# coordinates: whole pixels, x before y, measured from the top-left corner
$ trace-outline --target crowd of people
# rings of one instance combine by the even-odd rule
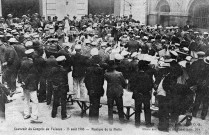
[[[139,127],[141,123],[141,118],[140,114],[144,109],[145,117],[145,124],[149,127],[153,126],[151,119],[150,99],[154,96],[156,97],[156,105],[159,109],[155,116],[159,118],[158,129],[162,131],[169,131],[169,119],[177,124],[181,114],[187,115],[186,120],[186,126],[191,125],[192,117],[196,117],[202,103],[201,119],[206,120],[209,103],[209,55],[209,40],[208,33],[199,31],[193,28],[189,25],[181,28],[177,26],[162,27],[161,25],[149,26],[143,24],[133,19],[131,15],[128,17],[122,17],[110,15],[84,15],[79,21],[75,16],[71,20],[67,14],[64,19],[60,20],[56,17],[46,19],[36,13],[31,16],[23,14],[22,18],[14,18],[10,13],[6,19],[0,17],[0,51],[2,70],[1,96],[9,95],[12,96],[16,93],[16,81],[22,85],[24,96],[24,119],[33,118],[33,122],[38,122],[38,103],[46,102],[50,106],[53,96],[53,104],[51,117],[55,118],[57,114],[57,109],[61,104],[61,115],[63,120],[67,119],[71,116],[67,113],[66,107],[67,93],[69,90],[69,79],[68,74],[72,72],[74,98],[89,98],[90,102],[89,118],[90,122],[97,123],[99,119],[100,100],[106,90],[109,123],[113,125],[113,107],[116,102],[120,122],[125,123],[123,108],[123,89],[133,93],[133,98],[135,102],[135,126]],[[1,103],[1,115],[5,118],[5,105]],[[29,108],[30,100],[33,104],[31,113]],[[2,103],[7,102],[6,98],[0,98]],[[106,79],[107,85],[107,90],[103,87]]]

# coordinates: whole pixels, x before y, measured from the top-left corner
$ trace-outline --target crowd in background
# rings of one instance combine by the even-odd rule
[[[181,28],[177,26],[162,27],[161,25],[147,26],[133,19],[131,15],[128,17],[122,17],[110,15],[84,15],[78,21],[75,15],[71,20],[68,15],[61,20],[56,17],[46,19],[36,13],[31,16],[22,15],[22,18],[14,18],[10,13],[5,19],[0,17],[0,52],[3,76],[1,89],[4,90],[6,85],[9,90],[6,94],[11,96],[16,93],[16,80],[22,84],[25,100],[24,119],[32,117],[34,121],[38,120],[38,103],[45,102],[50,105],[53,97],[53,104],[51,116],[55,119],[57,112],[57,107],[61,105],[61,114],[63,120],[69,118],[66,108],[66,100],[69,89],[69,81],[68,74],[72,72],[74,98],[85,98],[89,97],[90,103],[90,109],[89,116],[91,122],[98,122],[99,116],[100,100],[106,91],[108,110],[108,117],[111,125],[113,122],[113,106],[115,101],[117,106],[119,118],[122,124],[126,122],[123,111],[123,89],[133,92],[133,98],[135,102],[135,123],[136,127],[140,127],[141,121],[140,114],[142,110],[142,103],[145,115],[145,122],[148,127],[152,126],[151,117],[150,101],[152,96],[156,97],[159,109],[157,116],[159,119],[158,129],[164,131],[168,131],[170,119],[177,124],[179,115],[184,114],[188,115],[186,123],[187,126],[191,125],[192,116],[196,117],[201,103],[202,107],[201,119],[206,119],[209,103],[209,95],[208,90],[209,82],[208,78],[209,60],[209,42],[208,33],[199,31],[188,24]],[[33,103],[32,115],[30,112],[29,105],[31,99]],[[105,79],[107,82],[107,90],[103,89]],[[2,112],[5,112],[5,106],[1,105]],[[5,102],[5,98],[1,98],[2,102]]]

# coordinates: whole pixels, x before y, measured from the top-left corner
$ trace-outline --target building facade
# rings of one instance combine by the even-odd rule
[[[117,16],[128,16],[132,14],[134,19],[138,20],[142,23],[150,25],[161,24],[159,25],[168,26],[174,25],[185,26],[186,22],[196,27],[201,28],[209,28],[209,0],[0,0],[0,15],[5,17],[9,13],[15,14],[13,15],[20,17],[20,15],[25,14],[33,13],[37,12],[46,17],[51,16],[51,17],[56,16],[60,19],[62,19],[68,14],[72,19],[75,15],[78,19],[82,16],[90,13],[94,14],[98,14],[102,13],[107,14],[113,14]]]
[[[168,26],[175,25],[183,26],[187,23],[194,26],[195,27],[201,28],[205,28],[205,29],[209,28],[209,0],[148,0],[148,6],[147,23],[151,25],[158,24],[160,24],[164,26]]]
[[[72,19],[73,16],[77,16],[79,18],[84,15],[91,13],[92,14],[102,14],[100,13],[109,14],[113,14],[117,16],[128,16],[132,14],[134,19],[139,20],[143,23],[146,23],[147,7],[147,0],[39,0],[40,4],[41,14],[45,16],[58,16],[58,18],[62,18],[66,15],[69,14]]]

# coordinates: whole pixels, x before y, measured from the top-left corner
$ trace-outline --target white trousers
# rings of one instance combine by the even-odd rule
[[[86,86],[85,88],[84,78],[73,78],[73,92],[75,93],[74,98],[86,98],[87,92]]]
[[[24,90],[24,114],[27,115],[32,115],[30,116],[34,119],[37,119],[38,117],[38,104],[37,91],[34,91]],[[30,112],[30,99],[32,102],[32,112]]]

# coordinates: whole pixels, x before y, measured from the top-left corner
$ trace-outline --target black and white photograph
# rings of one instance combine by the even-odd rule
[[[0,135],[209,135],[209,13],[209,0],[0,0]]]

